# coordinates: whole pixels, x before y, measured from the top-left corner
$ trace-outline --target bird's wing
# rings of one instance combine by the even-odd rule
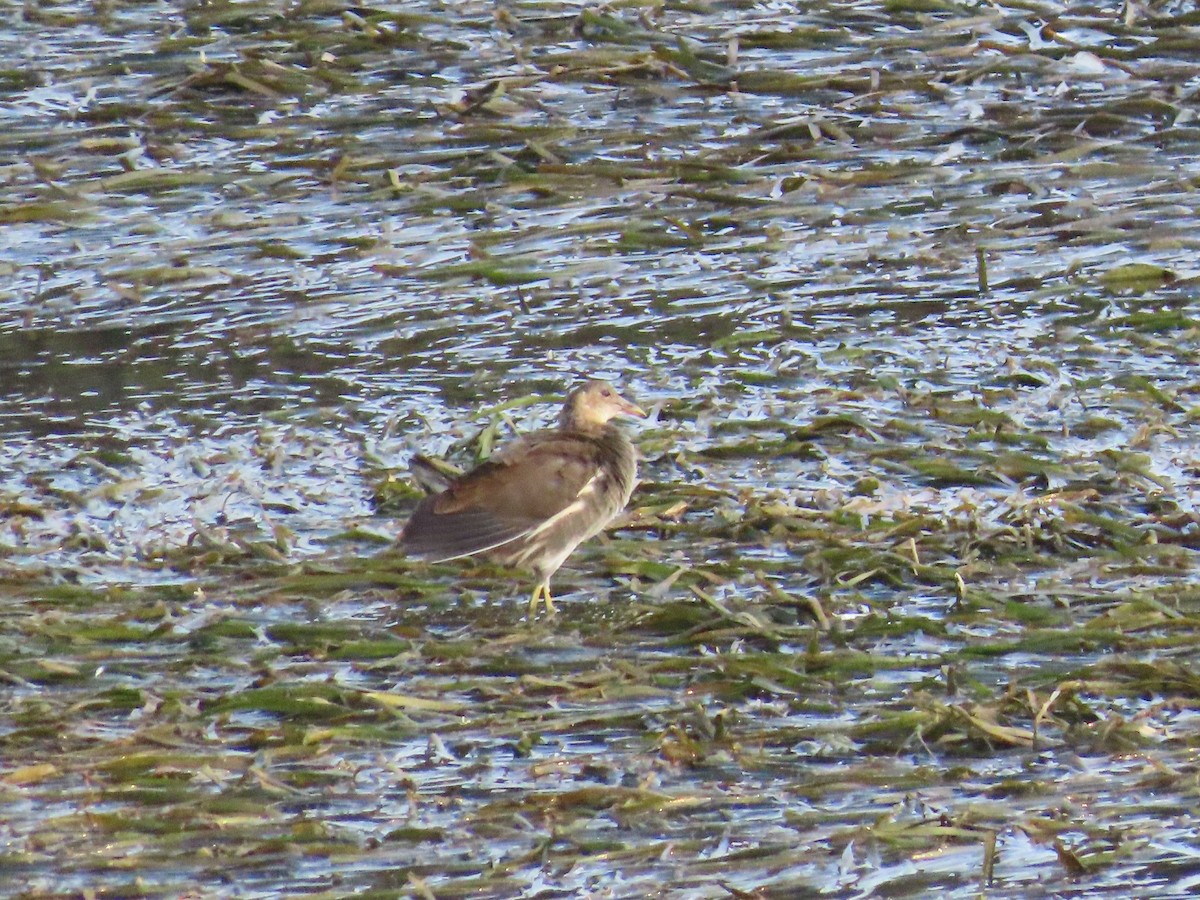
[[[585,438],[549,432],[531,435],[514,443],[453,483],[446,491],[423,500],[401,534],[400,545],[406,552],[438,561],[484,552],[539,533],[565,517],[580,512],[604,475],[597,446]]]

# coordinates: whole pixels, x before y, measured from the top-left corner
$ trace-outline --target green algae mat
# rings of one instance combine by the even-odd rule
[[[1200,888],[1200,693],[1198,225],[1197,14],[1186,3],[886,2],[337,3],[36,1],[0,6],[0,897],[23,898],[991,898],[1192,897]],[[526,581],[483,563],[419,564],[389,546],[418,496],[405,464],[419,450],[464,466],[553,416],[564,390],[583,374],[612,379],[652,414],[629,431],[646,459],[626,518],[575,554],[555,579],[560,616],[525,622]]]

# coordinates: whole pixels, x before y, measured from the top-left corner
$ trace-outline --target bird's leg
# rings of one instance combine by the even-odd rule
[[[548,583],[542,582],[536,586],[530,601],[528,617],[532,621],[537,615],[539,600],[544,599],[547,615],[553,615],[557,613],[557,609],[553,602],[553,600],[549,590]]]

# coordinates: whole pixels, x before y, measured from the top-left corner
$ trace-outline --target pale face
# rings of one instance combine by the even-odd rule
[[[623,397],[609,383],[594,379],[578,389],[572,397],[570,405],[576,421],[581,424],[602,426],[612,419],[620,416],[645,418],[646,414],[640,407]]]

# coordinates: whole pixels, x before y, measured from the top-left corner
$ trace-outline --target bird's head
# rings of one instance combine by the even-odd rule
[[[559,419],[560,426],[566,428],[595,428],[603,426],[615,417],[646,417],[646,412],[636,404],[620,395],[608,382],[596,379],[587,381],[569,394]]]

